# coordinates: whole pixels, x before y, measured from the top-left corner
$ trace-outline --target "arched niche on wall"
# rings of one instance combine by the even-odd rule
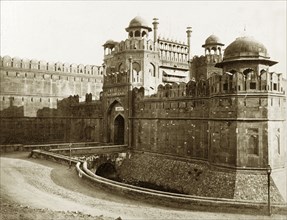
[[[155,65],[153,63],[149,63],[149,68],[148,66],[150,76],[155,77],[156,76],[156,72]]]

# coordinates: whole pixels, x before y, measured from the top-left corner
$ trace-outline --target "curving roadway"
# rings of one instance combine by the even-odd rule
[[[173,210],[169,208],[149,204],[148,201],[140,201],[124,198],[116,195],[111,192],[106,192],[93,186],[86,182],[83,182],[77,175],[74,168],[70,170],[66,166],[59,164],[43,160],[27,158],[27,153],[15,153],[0,156],[1,170],[1,198],[4,198],[15,203],[41,209],[46,208],[53,211],[77,211],[95,216],[102,216],[114,218],[120,217],[123,219],[270,219],[270,217],[264,216],[243,215],[239,214],[203,212],[184,210]],[[277,215],[273,215],[272,218],[277,219],[285,219],[285,216]]]

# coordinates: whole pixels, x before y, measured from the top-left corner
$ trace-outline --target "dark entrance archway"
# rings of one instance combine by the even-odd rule
[[[112,164],[108,162],[106,163],[104,163],[99,166],[96,171],[96,175],[102,176],[102,177],[114,180],[118,180],[118,179],[115,166]]]
[[[125,125],[124,118],[120,115],[119,115],[115,118],[114,123],[114,143],[117,144],[124,144],[125,127]]]

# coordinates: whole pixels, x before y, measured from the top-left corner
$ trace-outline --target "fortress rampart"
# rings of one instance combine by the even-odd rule
[[[99,99],[99,94],[102,89],[103,79],[103,72],[102,67],[91,65],[80,65],[57,62],[57,63],[42,61],[14,58],[7,56],[1,57],[0,67],[1,69],[0,78],[0,111],[10,109],[8,108],[23,107],[22,114],[21,116],[33,117],[37,115],[37,111],[45,107],[52,108],[57,108],[57,103],[64,98],[66,98],[71,95],[78,95],[80,100],[83,101],[86,93],[93,93],[96,99]]]
[[[268,139],[277,139],[276,143],[284,143],[284,136],[280,133],[284,129],[284,120],[286,100],[281,74],[265,72],[258,76],[256,72],[245,74],[235,73],[231,74],[213,74],[209,79],[196,82],[166,84],[158,86],[157,93],[151,96],[145,96],[145,88],[133,89],[133,112],[132,116],[133,132],[133,145],[136,150],[165,154],[208,161],[212,164],[230,167],[256,167],[263,168],[267,166],[268,156]],[[275,168],[285,167],[284,154],[280,154],[284,145],[272,145],[272,151],[276,157],[269,160]],[[252,79],[249,74],[256,74]]]

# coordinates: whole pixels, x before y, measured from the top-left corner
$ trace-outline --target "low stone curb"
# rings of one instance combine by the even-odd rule
[[[57,162],[62,164],[69,165],[70,161],[73,166],[79,162],[84,162],[84,161],[77,159],[71,158],[70,160],[70,157],[64,155],[56,154],[54,153],[41,150],[33,150],[30,155],[30,157],[34,158],[38,158],[42,159],[43,158],[47,160],[54,161],[52,162]]]
[[[0,153],[3,153],[17,151],[31,151],[35,149],[41,149],[45,150],[56,149],[66,147],[68,147],[70,143],[59,143],[55,144],[16,144],[0,145]],[[99,142],[81,142],[77,143],[72,143],[73,148],[78,147],[87,147],[96,146],[100,144]]]
[[[129,198],[149,202],[147,203],[159,204],[163,206],[171,207],[175,208],[202,211],[224,212],[237,213],[244,213],[262,215],[267,214],[267,203],[259,202],[227,199],[221,198],[203,197],[188,195],[165,192],[144,188],[114,181],[99,176],[90,171],[87,167],[87,162],[82,160],[72,158],[71,163],[76,166],[76,170],[79,177],[104,190],[117,193]],[[67,156],[40,150],[33,150],[30,155],[34,158],[42,158],[63,164],[69,164],[70,158]],[[287,214],[287,204],[272,204],[272,213],[281,214]]]
[[[259,214],[267,214],[267,204],[262,202],[247,201],[218,198],[204,197],[193,196],[159,191],[135,186],[110,180],[96,175],[87,169],[87,162],[82,163],[80,162],[76,164],[77,173],[80,177],[86,180],[103,189],[111,191],[116,192],[125,196],[133,199],[146,200],[155,204],[158,204],[170,207],[181,208],[195,210],[222,212],[244,213]],[[282,213],[287,214],[287,206],[283,204],[272,204],[273,213]],[[82,164],[83,170],[81,167]]]

